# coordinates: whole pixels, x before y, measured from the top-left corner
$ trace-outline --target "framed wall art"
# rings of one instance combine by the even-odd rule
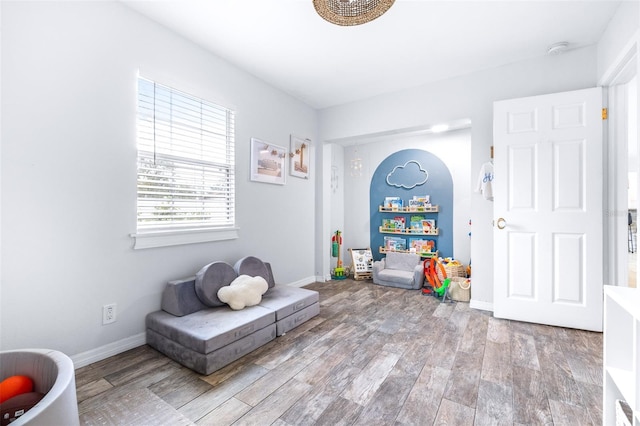
[[[289,171],[292,176],[308,179],[310,170],[310,139],[301,138],[291,134],[290,139],[290,147],[289,160],[290,158]]]
[[[285,160],[287,152],[286,148],[260,140],[256,138],[251,138],[251,155],[250,180],[254,181],[267,183],[285,185],[286,162]]]

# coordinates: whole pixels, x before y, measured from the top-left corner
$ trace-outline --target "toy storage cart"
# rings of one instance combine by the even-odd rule
[[[354,275],[354,279],[357,280],[372,279],[372,269],[373,259],[371,249],[367,248],[368,249],[349,249],[351,254],[352,262],[352,267]]]

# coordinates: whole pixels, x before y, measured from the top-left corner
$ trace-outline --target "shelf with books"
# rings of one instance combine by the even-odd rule
[[[429,231],[419,231],[409,228],[405,229],[385,228],[380,225],[379,230],[380,233],[389,234],[413,235],[428,235],[435,236],[439,235],[439,230],[436,228]]]
[[[409,250],[393,250],[387,249],[383,247],[379,247],[379,253],[384,254],[391,252],[411,253],[413,251]],[[433,251],[435,252],[416,252],[420,257],[425,258],[438,257],[438,251]]]
[[[384,213],[439,213],[439,205],[433,205],[428,207],[397,207],[399,208],[391,207],[379,206],[379,212]]]

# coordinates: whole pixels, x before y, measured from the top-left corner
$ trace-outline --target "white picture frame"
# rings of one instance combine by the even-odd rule
[[[289,171],[290,175],[300,178],[307,179],[309,178],[310,168],[310,140],[307,138],[302,138],[291,134],[290,139],[289,166]]]
[[[250,180],[253,181],[273,184],[284,185],[286,181],[286,162],[287,152],[286,148],[255,138],[251,138],[250,175]]]

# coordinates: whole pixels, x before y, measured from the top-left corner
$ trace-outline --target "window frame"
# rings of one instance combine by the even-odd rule
[[[139,249],[226,240],[238,238],[238,229],[236,219],[235,174],[236,170],[235,159],[235,110],[219,103],[210,101],[200,96],[195,96],[172,85],[161,83],[156,79],[138,73],[136,81],[136,232],[129,235],[134,239],[133,249]],[[222,204],[230,204],[226,215],[231,217],[230,223],[215,223],[197,222],[197,215],[187,208],[187,220],[168,220],[165,226],[159,219],[147,226],[141,225],[140,214],[146,209],[139,204],[141,199],[140,176],[148,167],[150,156],[170,162],[172,171],[183,172],[195,163],[203,167],[203,175],[205,170],[222,179],[224,189],[223,193]],[[161,115],[156,104],[155,97],[158,90],[177,96],[175,104],[187,98],[203,107],[212,107],[225,113],[225,118],[216,122],[224,125],[224,143],[209,148],[227,153],[222,155],[227,160],[204,160],[189,158],[188,154],[181,155],[167,154],[155,134],[158,125],[172,127],[168,124],[174,123],[173,113],[170,119],[161,122],[155,117]],[[144,84],[153,85],[154,101],[146,104],[140,100]],[[181,142],[177,146],[182,150],[187,143],[179,137],[175,139],[172,132],[163,143],[173,148],[175,141]],[[171,201],[180,188],[180,184],[174,184],[168,192]],[[153,135],[147,137],[141,136],[141,127],[153,128]],[[204,143],[204,136],[197,142],[201,148]],[[174,107],[174,101],[172,97],[167,105]],[[195,197],[197,192],[196,188],[188,195]],[[224,169],[231,175],[224,180]],[[146,112],[147,123],[144,122],[143,112]],[[205,183],[207,179],[203,177],[198,182]],[[204,124],[198,130],[203,133]],[[202,189],[207,185],[200,185]],[[203,205],[208,204],[202,200]]]

